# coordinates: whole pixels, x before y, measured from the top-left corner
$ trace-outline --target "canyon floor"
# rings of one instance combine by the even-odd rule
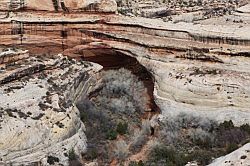
[[[209,165],[218,166],[241,165],[246,166],[250,165],[250,20],[250,0],[217,1],[209,0],[187,1],[113,0],[60,0],[1,0],[0,5],[0,165],[79,165],[94,166],[98,165],[155,166]]]

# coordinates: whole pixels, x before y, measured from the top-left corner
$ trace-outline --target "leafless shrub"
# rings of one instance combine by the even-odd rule
[[[134,132],[134,136],[132,138],[132,142],[129,148],[133,153],[139,152],[144,145],[145,145],[148,140],[148,136],[149,136],[151,131],[150,130],[150,126],[151,128],[150,121],[148,120],[144,120],[146,121],[143,121],[141,130],[140,131],[136,131]]]
[[[248,134],[239,128],[231,128],[233,129],[224,130],[220,130],[220,134],[219,132],[217,142],[218,146],[222,147],[227,145],[230,144],[239,144],[250,138]]]
[[[209,139],[209,142],[214,140],[210,133],[217,124],[213,121],[208,119],[193,115],[192,114],[180,113],[180,114],[173,116],[170,117],[163,121],[161,125],[162,129],[160,133],[162,140],[166,143],[174,143],[179,144],[181,143],[186,144],[184,143],[190,139],[193,141],[198,140],[202,142],[203,141],[208,141]],[[188,132],[183,132],[184,130]]]
[[[123,140],[119,140],[121,141],[117,141],[116,144],[114,152],[115,158],[120,159],[118,160],[123,161],[129,154],[128,146],[126,142]]]
[[[105,106],[110,108],[111,110],[116,111],[127,112],[134,113],[135,111],[144,112],[146,109],[149,101],[146,96],[147,96],[147,91],[142,82],[138,80],[138,78],[134,75],[129,70],[122,68],[118,70],[110,70],[102,72],[102,81],[103,85],[101,91],[99,92],[101,97],[97,99],[101,104],[106,104]]]
[[[188,130],[188,134],[189,138],[193,141],[192,142],[201,147],[208,148],[212,147],[215,141],[215,139],[214,135],[206,131],[201,128],[195,128],[197,129],[192,129]]]

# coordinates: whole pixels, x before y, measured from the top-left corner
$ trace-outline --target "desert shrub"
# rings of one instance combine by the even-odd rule
[[[145,120],[142,122],[141,131],[144,135],[150,135],[151,133],[151,122],[149,120]]]
[[[182,166],[186,164],[187,164],[188,160],[187,162],[188,158],[182,153],[180,153],[173,149],[173,148],[162,145],[158,146],[155,146],[152,151],[150,155],[151,156],[149,161],[150,165],[169,165]]]
[[[199,165],[209,165],[207,164],[211,163],[212,159],[215,155],[213,152],[205,150],[197,150],[193,151],[190,155],[189,153],[186,158],[187,158],[187,161],[197,161]]]
[[[150,152],[149,160],[145,161],[145,165],[155,166],[162,165],[184,165],[190,161],[197,161],[199,165],[206,165],[210,163],[212,159],[229,153],[233,151],[246,142],[250,138],[249,134],[250,128],[248,124],[245,124],[239,127],[234,126],[233,122],[231,120],[218,123],[210,119],[186,113],[182,113],[174,115],[169,116],[161,120],[160,125],[160,130],[158,140],[159,143],[164,144],[160,146],[159,145],[155,146]],[[165,145],[172,144],[174,148],[170,148]]]
[[[77,158],[77,156],[73,148],[68,152],[68,157],[69,161],[76,160]]]
[[[85,122],[89,119],[91,118],[89,117],[92,112],[91,112],[94,108],[93,104],[87,99],[80,101],[76,104],[78,105],[76,105],[80,112],[80,117],[83,122]]]
[[[129,114],[134,113],[136,112],[136,108],[133,104],[132,100],[129,96],[111,97],[106,96],[102,95],[101,95],[97,97],[95,102],[98,103],[99,106],[106,109],[107,110],[111,111],[112,113],[116,113]]]
[[[109,130],[115,126],[114,122],[112,121],[110,116],[106,113],[106,111],[97,107],[96,106],[93,102],[87,99],[80,101],[77,104],[77,106],[80,112],[80,116],[82,121],[83,121],[86,126],[86,132],[85,132],[89,141],[93,140],[93,142],[98,142],[101,138],[106,139],[107,135],[107,132],[109,132]]]
[[[238,145],[235,143],[229,143],[226,147],[226,154],[228,154],[232,152],[237,149],[238,149]]]
[[[146,88],[144,86],[143,82],[138,79],[137,76],[133,75],[129,70],[123,69],[118,70],[114,70],[102,71],[100,74],[102,78],[100,82],[99,87],[96,87],[95,91],[89,95],[89,99],[85,99],[77,103],[77,106],[80,112],[81,119],[84,123],[86,127],[86,135],[88,139],[88,144],[94,147],[98,147],[98,154],[99,152],[98,160],[106,161],[113,153],[115,158],[119,159],[120,162],[125,159],[129,153],[128,148],[125,141],[118,141],[114,149],[104,149],[106,145],[113,142],[107,140],[115,140],[118,134],[125,135],[124,138],[127,142],[130,138],[128,137],[131,131],[127,130],[133,126],[139,126],[141,121],[140,116],[144,112],[147,107],[148,109],[149,100]],[[87,160],[91,160],[97,157],[97,150],[89,148],[87,152],[84,156]]]
[[[99,114],[96,109],[94,105],[90,100],[86,99],[79,101],[76,105],[79,110],[80,114],[80,117],[83,122],[92,121],[99,118]]]
[[[87,113],[83,111],[81,111],[80,114],[80,118],[82,122],[86,122],[88,119]]]
[[[162,145],[158,146],[155,146],[151,152],[150,155],[151,156],[149,161],[145,162],[148,163],[145,165],[151,165],[149,166],[155,165],[180,166],[182,166],[186,164],[191,161],[196,161],[200,164],[198,165],[206,165],[210,163],[215,155],[214,153],[206,150],[193,150],[190,154],[189,152],[179,151],[173,148]]]
[[[116,158],[121,161],[125,160],[129,153],[128,146],[125,141],[121,140],[119,141],[117,141],[116,144],[114,152],[115,158]]]
[[[129,166],[144,166],[145,165],[141,159],[139,162],[133,161],[132,160],[129,164]]]
[[[180,113],[174,117],[175,122],[177,123],[179,127],[186,129],[193,128],[200,128],[205,131],[209,131],[213,130],[213,128],[217,125],[216,122],[210,119],[206,118],[196,115],[194,115],[190,113]]]
[[[246,143],[247,139],[248,141],[250,137],[249,132],[250,128],[248,124],[244,124],[239,127],[234,126],[232,120],[228,120],[230,121],[225,121],[222,123],[220,123],[217,129],[216,138],[217,138],[216,141],[217,147],[226,148],[225,153],[229,153],[237,148],[239,144],[240,145]]]
[[[248,132],[246,133],[250,134],[250,125],[248,124],[244,124],[240,126],[240,129],[243,131]]]
[[[160,136],[162,141],[166,144],[174,144],[179,146],[181,145],[185,146],[189,141],[189,140],[194,143],[199,144],[205,147],[208,146],[212,146],[212,142],[214,141],[213,135],[214,129],[218,125],[213,121],[212,120],[193,115],[192,114],[180,113],[181,114],[170,116],[161,122],[161,127]],[[185,131],[187,132],[182,132]]]
[[[94,147],[90,147],[92,148],[88,148],[86,153],[84,157],[85,157],[85,159],[89,160],[93,160],[97,158],[98,156],[98,150]]]
[[[140,131],[135,130],[134,135],[131,140],[132,141],[130,146],[129,149],[131,151],[134,153],[139,152],[144,145],[145,145],[148,140],[148,137],[151,133],[150,129],[151,125],[150,126],[150,121],[147,120],[143,121],[142,126]]]
[[[214,140],[215,140],[214,136],[210,133],[200,128],[196,128],[198,129],[190,129],[188,133],[188,135],[191,139],[194,144],[200,147],[205,148],[212,148],[213,146]]]
[[[136,132],[132,139],[132,142],[129,148],[129,150],[133,152],[134,153],[139,152],[143,146],[144,145],[145,145],[148,140],[147,134],[146,136],[144,133],[140,132]]]
[[[106,107],[110,107],[112,109],[111,110],[124,112],[128,112],[132,113],[136,111],[140,112],[144,112],[147,107],[147,105],[149,101],[146,96],[147,96],[147,91],[142,82],[134,75],[129,70],[122,68],[118,70],[110,70],[102,72],[102,83],[103,85],[99,93],[102,99],[98,101],[109,101],[107,102],[102,102],[102,104],[106,104]]]
[[[108,132],[106,134],[107,139],[111,140],[115,140],[116,139],[118,134],[117,131],[110,129],[112,130],[108,130]]]
[[[141,130],[140,131],[136,130],[134,133],[134,135],[131,139],[131,143],[129,149],[131,151],[134,153],[137,152],[139,152],[144,145],[145,145],[148,140],[148,137],[151,133],[150,126],[151,128],[150,121],[148,120],[146,120],[142,122]]]
[[[177,156],[182,158],[181,163],[192,161],[196,161],[202,165],[210,164],[212,158],[227,154],[236,149],[240,144],[244,143],[244,140],[248,140],[249,138],[248,130],[249,126],[247,125],[243,125],[240,127],[235,127],[232,121],[225,121],[219,124],[212,120],[190,114],[180,113],[180,114],[167,117],[161,121],[160,128],[160,133],[158,141],[165,145],[172,144],[175,148],[171,150],[162,148],[155,149],[151,152],[156,156],[154,160],[153,165],[160,165],[163,163],[178,165],[174,158]],[[160,159],[164,157],[164,160]]]
[[[119,122],[116,129],[117,133],[118,133],[122,135],[126,134],[128,129],[128,123],[124,122],[125,123]]]
[[[222,129],[220,129],[217,133],[217,146],[220,147],[225,147],[229,144],[240,144],[249,137],[245,131],[243,131],[239,128],[235,127],[236,128],[226,129],[228,130]]]
[[[230,121],[224,121],[224,122],[219,124],[219,128],[222,129],[224,129],[225,130],[234,128],[234,124],[233,124],[232,120],[228,120]]]
[[[199,119],[200,121],[199,117],[197,117],[193,115],[184,113],[179,113],[181,114],[177,115],[175,119],[179,126],[182,128],[188,129],[189,128],[197,128],[199,123]]]
[[[82,166],[82,163],[78,160],[71,160],[73,161],[69,161],[69,166]]]
[[[69,166],[81,166],[81,164],[78,157],[75,152],[73,148],[68,152]]]

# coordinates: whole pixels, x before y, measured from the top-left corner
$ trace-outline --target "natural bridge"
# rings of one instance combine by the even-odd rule
[[[62,164],[67,160],[63,153],[74,147],[78,155],[86,149],[86,139],[84,133],[84,126],[79,118],[78,111],[74,104],[82,94],[88,94],[95,85],[98,79],[98,73],[102,68],[98,63],[107,68],[139,63],[142,65],[148,77],[152,77],[154,83],[150,82],[151,94],[152,98],[161,111],[161,119],[182,111],[211,118],[219,122],[226,120],[232,120],[237,126],[250,122],[250,72],[250,35],[249,31],[250,23],[249,7],[233,14],[243,20],[244,24],[232,22],[226,24],[218,22],[211,24],[202,21],[194,23],[182,22],[176,23],[155,19],[124,16],[116,13],[117,7],[115,1],[101,0],[94,4],[87,1],[74,2],[70,0],[59,1],[53,0],[44,0],[38,3],[33,0],[21,1],[0,1],[0,41],[1,51],[10,47],[14,47],[18,50],[28,50],[29,55],[24,51],[8,51],[0,55],[2,57],[0,66],[6,69],[0,72],[0,103],[1,107],[0,116],[1,124],[0,135],[4,135],[0,140],[0,159],[9,164],[17,165],[37,162],[46,163],[47,159],[51,154],[60,156]],[[3,109],[9,116],[7,120],[1,119],[5,115]],[[87,60],[92,62],[75,61],[80,60]],[[64,56],[54,56],[60,53]]]

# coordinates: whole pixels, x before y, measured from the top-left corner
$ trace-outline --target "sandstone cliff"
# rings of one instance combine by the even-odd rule
[[[68,154],[71,149],[78,153],[84,152],[86,148],[86,138],[84,132],[84,125],[80,119],[78,110],[74,104],[83,91],[87,91],[90,86],[91,75],[101,69],[100,66],[89,63],[80,63],[73,60],[69,60],[61,56],[55,56],[54,58],[36,57],[31,57],[27,59],[16,61],[14,65],[7,65],[2,69],[0,77],[1,88],[0,102],[1,106],[0,117],[0,132],[1,136],[0,141],[0,164],[15,165],[22,165],[37,164],[48,165],[54,160],[64,165],[68,163]]]
[[[18,11],[29,10],[50,11],[59,12],[80,11],[89,11],[110,12],[115,12],[117,9],[116,1],[114,0],[80,0],[76,1],[72,0],[40,0],[39,2],[36,0],[2,0],[0,3],[0,11]]]
[[[110,49],[126,55],[134,57],[150,71],[155,81],[154,92],[155,101],[161,110],[160,120],[169,115],[182,111],[211,118],[220,122],[232,119],[236,125],[250,123],[250,112],[249,108],[250,98],[250,69],[249,65],[250,45],[250,22],[249,7],[242,8],[230,15],[223,16],[219,18],[213,18],[193,23],[182,22],[176,23],[153,19],[137,17],[128,17],[111,13],[116,11],[115,1],[100,1],[94,9],[101,13],[86,13],[72,12],[76,10],[87,7],[92,1],[80,1],[75,2],[64,0],[65,5],[69,8],[69,13],[56,12],[50,1],[42,1],[41,6],[31,1],[27,1],[27,8],[34,11],[11,12],[0,20],[0,44],[6,47],[14,45],[18,47],[28,49],[32,55],[53,55],[61,53],[70,57],[79,58],[96,55],[93,50],[105,50]],[[19,161],[30,162],[39,160],[57,149],[58,153],[64,141],[67,146],[66,150],[70,149],[74,143],[79,141],[79,149],[84,150],[86,144],[82,124],[76,114],[77,110],[72,105],[78,91],[74,87],[79,87],[72,84],[78,80],[83,71],[87,73],[99,70],[99,67],[80,64],[72,64],[66,60],[61,61],[60,60],[33,60],[30,67],[24,66],[11,71],[7,74],[1,73],[1,80],[3,84],[0,96],[3,108],[3,124],[2,131],[7,137],[1,138],[3,143],[0,147],[0,152],[4,161],[20,164]],[[49,79],[43,79],[31,78],[23,88],[4,94],[4,89],[8,86],[15,86],[16,74],[20,79],[31,69],[36,73],[41,70],[49,71],[47,78],[53,77],[53,83],[48,83]],[[38,103],[45,103],[46,96],[53,98],[49,106],[45,106],[48,111],[43,112]],[[65,102],[70,99],[70,106],[61,113],[60,100],[62,96]],[[73,76],[70,72],[65,76],[58,74],[71,67],[75,71]],[[6,139],[13,136],[13,145],[8,151]],[[64,87],[69,84],[66,94],[55,94],[58,92],[62,93],[60,89]],[[36,146],[45,150],[34,153],[32,149]],[[27,114],[30,106],[34,112],[35,117]],[[32,137],[25,127],[30,125],[33,132]],[[45,93],[55,85],[56,90],[48,94]],[[68,63],[63,71],[57,62],[61,64]],[[18,113],[25,114],[26,120],[19,117]],[[37,117],[41,113],[45,114],[37,120],[30,120]],[[14,129],[7,127],[13,124],[19,124]],[[51,140],[55,146],[60,146],[60,148],[48,145]],[[30,142],[22,142],[28,138],[32,138]],[[11,122],[17,118],[21,122]],[[55,12],[45,12],[41,10],[50,10]],[[23,104],[15,103],[18,99]],[[23,129],[26,134],[19,134]],[[25,88],[25,99],[22,94]],[[70,119],[67,114],[75,117]],[[61,124],[68,127],[60,128]],[[79,132],[72,131],[75,127]],[[48,64],[53,67],[46,68]],[[6,7],[0,10],[7,10]],[[38,87],[39,83],[43,88]],[[40,139],[45,138],[46,142]],[[34,92],[39,92],[36,96]],[[11,120],[6,121],[6,117]],[[8,117],[11,115],[16,117]]]

